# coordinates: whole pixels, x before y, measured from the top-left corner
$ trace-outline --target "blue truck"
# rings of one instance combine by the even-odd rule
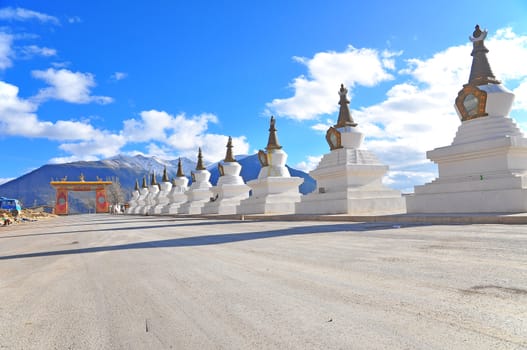
[[[0,210],[10,211],[11,213],[15,214],[15,216],[19,214],[22,210],[20,202],[16,199],[13,199],[4,197],[0,197]]]

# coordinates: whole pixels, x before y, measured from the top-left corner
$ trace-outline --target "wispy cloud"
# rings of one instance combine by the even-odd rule
[[[119,81],[125,79],[128,75],[127,73],[121,72],[114,72],[116,73],[112,74],[111,79],[115,81]]]
[[[20,51],[23,58],[31,58],[35,56],[40,56],[49,57],[56,56],[57,52],[56,50],[51,48],[45,47],[40,47],[36,45],[29,45],[21,48]]]
[[[66,69],[57,69],[50,68],[44,71],[40,70],[32,71],[33,77],[44,81],[51,86],[41,89],[34,100],[41,102],[50,99],[55,99],[73,103],[83,104],[93,102],[101,104],[107,104],[113,101],[112,97],[102,96],[97,96],[91,95],[91,89],[96,85],[94,77],[91,73],[73,72]]]
[[[75,23],[81,23],[82,21],[80,17],[78,16],[71,16],[73,17],[68,17],[67,21],[72,24]]]
[[[59,25],[60,21],[56,17],[35,11],[22,8],[5,7],[0,9],[0,19],[6,20],[21,21],[36,20],[43,23],[50,23],[55,25]]]
[[[12,62],[11,57],[13,53],[12,52],[12,47],[13,37],[12,35],[0,32],[0,70],[3,70],[12,66]]]

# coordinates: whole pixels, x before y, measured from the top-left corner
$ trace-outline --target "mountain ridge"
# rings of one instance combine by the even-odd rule
[[[154,170],[159,183],[165,166],[171,180],[176,175],[177,171],[178,158],[169,160],[159,158],[140,155],[131,156],[120,154],[106,159],[94,161],[81,161],[58,164],[46,164],[17,178],[0,185],[0,196],[19,199],[26,207],[38,205],[51,205],[55,199],[55,190],[48,184],[52,180],[57,180],[65,177],[69,180],[77,180],[82,172],[86,181],[94,181],[98,178],[107,179],[118,179],[128,201],[137,179],[141,185],[143,176],[147,176],[147,183],[150,183],[150,175]],[[251,155],[240,155],[235,157],[242,167],[240,174],[245,182],[256,179],[261,168],[256,154]],[[307,173],[287,166],[292,176],[298,176],[304,178],[304,182],[300,187],[300,192],[306,194],[313,191],[316,186],[315,181]],[[82,194],[75,192],[70,192],[70,206],[71,212],[87,212],[86,204],[80,198]],[[190,179],[190,175],[196,166],[196,162],[181,156],[183,172]],[[206,166],[211,173],[211,183],[215,185],[219,177],[218,162]]]

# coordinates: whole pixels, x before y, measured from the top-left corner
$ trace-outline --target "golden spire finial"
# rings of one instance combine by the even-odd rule
[[[275,120],[274,116],[272,116],[270,122],[269,134],[268,143],[266,147],[266,150],[280,149],[283,147],[279,145],[277,136],[276,131],[277,131],[275,127]]]
[[[142,188],[148,188],[146,178],[146,174],[143,178],[142,183]]]
[[[156,174],[155,176],[155,171],[152,172],[151,181],[151,185],[157,185]]]
[[[484,45],[484,41],[487,35],[487,30],[482,31],[478,25],[476,25],[472,36],[468,36],[473,45],[473,49],[471,53],[473,57],[469,80],[469,84],[474,86],[490,84],[500,84],[501,82],[496,79],[491,69],[486,55],[489,51]]]
[[[179,177],[183,177],[185,176],[183,172],[182,167],[181,158],[179,158],[178,163],[177,169],[177,173],[176,176]]]
[[[135,189],[135,191],[139,191],[139,184],[137,179],[136,178],[135,185],[134,191]]]
[[[196,170],[205,170],[205,167],[203,165],[202,154],[201,147],[199,148],[198,157],[198,161],[197,163]]]
[[[358,124],[354,122],[348,105],[351,102],[347,98],[348,91],[342,83],[339,92],[340,99],[339,102],[340,108],[337,123],[334,127],[337,128],[349,126],[356,127]]]
[[[236,160],[233,155],[232,148],[233,148],[232,143],[232,139],[229,135],[227,146],[226,144],[227,149],[226,154],[224,161],[225,162],[236,162]]]
[[[165,165],[163,173],[162,182],[168,182],[170,181],[167,173],[167,169]]]

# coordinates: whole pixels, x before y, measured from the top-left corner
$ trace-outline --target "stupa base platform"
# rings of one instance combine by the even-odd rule
[[[138,210],[137,214],[142,215],[149,215],[149,211],[151,206],[149,205],[142,207]]]
[[[201,200],[199,201],[186,202],[180,206],[177,212],[177,214],[186,215],[190,214],[191,215],[198,215],[202,213],[202,209],[205,204],[209,202],[209,200]]]
[[[186,202],[181,202],[179,203],[172,203],[167,205],[162,208],[161,215],[173,215],[178,214],[179,208]]]
[[[520,213],[527,212],[527,188],[521,189],[502,189],[470,191],[465,191],[459,190],[455,192],[437,193],[418,193],[407,196],[407,209],[408,213],[497,213]]]
[[[202,214],[206,215],[211,214],[226,215],[233,214],[237,214],[237,208],[242,200],[246,198],[226,198],[212,202],[210,202],[205,204],[202,210]]]
[[[328,193],[313,193],[303,196],[300,202],[296,204],[296,214],[336,214],[359,215],[371,216],[372,215],[381,215],[400,214],[406,212],[406,205],[405,200],[398,191],[392,190],[356,191],[349,189],[343,191]]]
[[[300,202],[301,194],[299,193],[284,193],[280,194],[270,194],[257,198],[251,197],[240,202],[237,211],[241,214],[294,214],[296,203]]]
[[[163,209],[166,205],[166,203],[164,204],[159,204],[155,206],[150,208],[149,214],[152,215],[157,215],[162,214]]]

